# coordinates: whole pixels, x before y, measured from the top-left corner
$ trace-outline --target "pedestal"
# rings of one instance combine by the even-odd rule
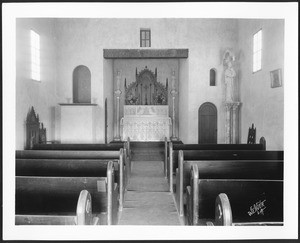
[[[96,124],[99,124],[98,115],[96,114],[100,114],[99,107],[95,104],[89,104],[79,103],[71,104],[59,104],[60,112],[60,125],[59,139],[61,143],[96,143]]]
[[[225,143],[228,144],[235,144],[239,142],[239,120],[238,109],[241,104],[240,102],[226,102],[225,105],[226,112],[225,131]]]

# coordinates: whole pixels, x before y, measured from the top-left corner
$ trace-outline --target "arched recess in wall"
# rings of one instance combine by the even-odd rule
[[[212,103],[208,102],[202,104],[199,108],[198,113],[198,143],[201,144],[216,144],[217,142],[217,110],[216,106]]]
[[[210,68],[210,86],[216,86],[216,71],[213,67],[211,70]]]
[[[83,65],[79,65],[74,69],[73,74],[73,103],[91,103],[91,73],[88,67],[87,67]]]

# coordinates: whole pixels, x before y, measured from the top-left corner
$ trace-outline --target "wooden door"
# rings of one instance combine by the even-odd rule
[[[207,102],[200,106],[198,113],[198,143],[201,144],[216,144],[217,142],[217,110],[215,105],[211,103]]]

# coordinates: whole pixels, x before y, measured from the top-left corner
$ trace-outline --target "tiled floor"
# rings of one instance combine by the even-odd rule
[[[119,223],[119,225],[180,225],[180,220],[177,212],[172,194],[168,190],[168,184],[163,172],[163,161],[132,161],[132,172],[125,196],[125,200]]]

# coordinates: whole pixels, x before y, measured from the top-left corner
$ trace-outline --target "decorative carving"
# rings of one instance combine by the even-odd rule
[[[27,115],[26,122],[26,149],[33,149],[31,148],[35,145],[34,144],[46,143],[46,128],[44,128],[43,123],[40,123],[38,114],[36,114],[34,109],[32,106],[31,108]]]
[[[133,141],[164,141],[165,137],[169,137],[169,133],[171,122],[168,112],[168,106],[124,106],[124,118],[121,119],[121,124],[123,127],[123,135],[122,139],[126,140],[128,136]]]
[[[125,84],[125,104],[128,105],[167,105],[168,99],[168,95],[167,93],[168,87],[166,82],[166,86],[157,81],[157,68],[154,73],[150,70],[149,70],[146,65],[145,69],[138,73],[136,68],[136,81],[132,83],[127,87],[126,81]]]
[[[131,106],[125,105],[124,108],[124,117],[133,116],[164,116],[168,117],[168,106]]]
[[[126,117],[122,118],[121,123],[123,126],[123,136],[122,140],[126,140],[129,137],[131,141],[164,141],[165,137],[169,137],[169,130],[171,122],[169,117],[143,117]]]

